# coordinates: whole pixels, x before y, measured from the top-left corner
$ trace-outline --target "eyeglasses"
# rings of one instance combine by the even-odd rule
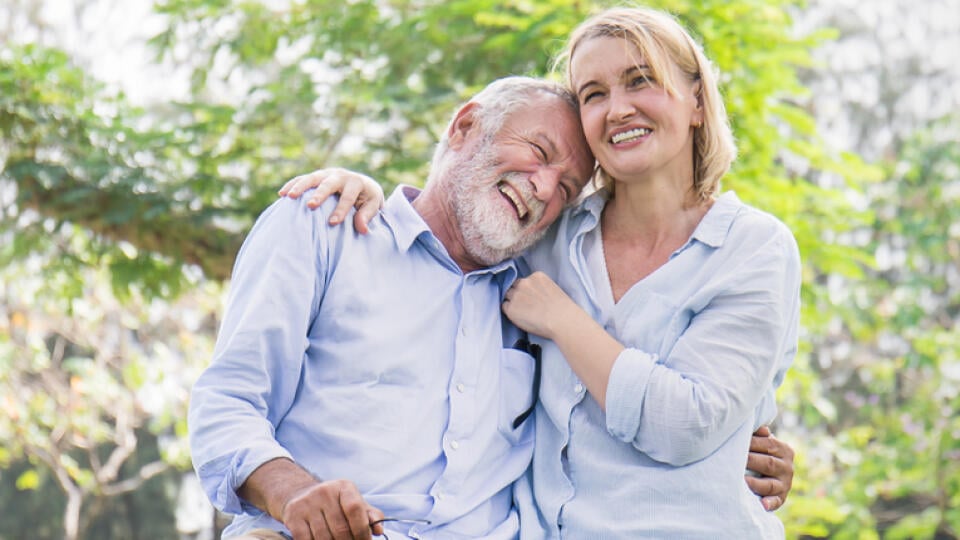
[[[540,345],[531,342],[526,338],[520,338],[513,344],[512,348],[523,351],[531,355],[534,360],[534,373],[532,398],[530,406],[513,421],[513,430],[518,427],[531,415],[535,408],[538,398],[541,380],[542,354]]]
[[[427,525],[431,524],[431,521],[422,519],[412,519],[392,517],[386,517],[370,523],[371,528],[376,525],[386,522],[394,522],[412,524],[423,524]],[[380,535],[385,540],[389,540],[389,538],[384,531],[384,534]]]

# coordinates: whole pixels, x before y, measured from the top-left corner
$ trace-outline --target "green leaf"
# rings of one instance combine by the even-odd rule
[[[37,489],[40,483],[40,477],[38,473],[35,469],[30,469],[25,471],[17,478],[16,483],[17,489],[24,491]]]

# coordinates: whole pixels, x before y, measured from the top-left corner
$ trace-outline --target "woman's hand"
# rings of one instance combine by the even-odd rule
[[[570,366],[604,410],[607,384],[612,367],[624,347],[574,301],[552,280],[543,272],[537,272],[526,278],[517,280],[507,292],[502,307],[504,314],[518,327],[528,332],[553,340]]]
[[[383,204],[384,194],[380,185],[368,176],[342,168],[328,168],[317,170],[307,174],[298,176],[285,183],[278,193],[281,196],[297,198],[310,188],[316,188],[307,204],[311,208],[317,208],[332,194],[339,193],[339,200],[328,221],[332,226],[343,222],[351,205],[357,208],[354,218],[354,228],[363,235],[369,231],[368,225],[370,221],[379,211]]]
[[[501,310],[517,326],[526,331],[553,340],[558,324],[581,310],[557,284],[543,272],[537,272],[528,277],[517,279],[505,295]]]

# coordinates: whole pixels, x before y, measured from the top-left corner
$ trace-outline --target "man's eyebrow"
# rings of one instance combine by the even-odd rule
[[[543,132],[535,134],[534,138],[539,142],[548,148],[550,155],[556,155],[558,152],[557,148],[553,140]]]

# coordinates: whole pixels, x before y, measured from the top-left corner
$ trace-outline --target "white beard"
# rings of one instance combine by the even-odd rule
[[[519,255],[541,238],[546,232],[545,228],[537,230],[535,226],[543,215],[545,205],[533,196],[530,184],[524,175],[517,173],[507,173],[491,184],[490,178],[495,166],[495,159],[491,143],[484,141],[482,149],[459,165],[454,183],[453,202],[466,252],[479,263],[490,266]],[[531,211],[524,222],[519,221],[514,211],[500,202],[502,195],[495,185],[504,179],[509,180],[520,192]]]

